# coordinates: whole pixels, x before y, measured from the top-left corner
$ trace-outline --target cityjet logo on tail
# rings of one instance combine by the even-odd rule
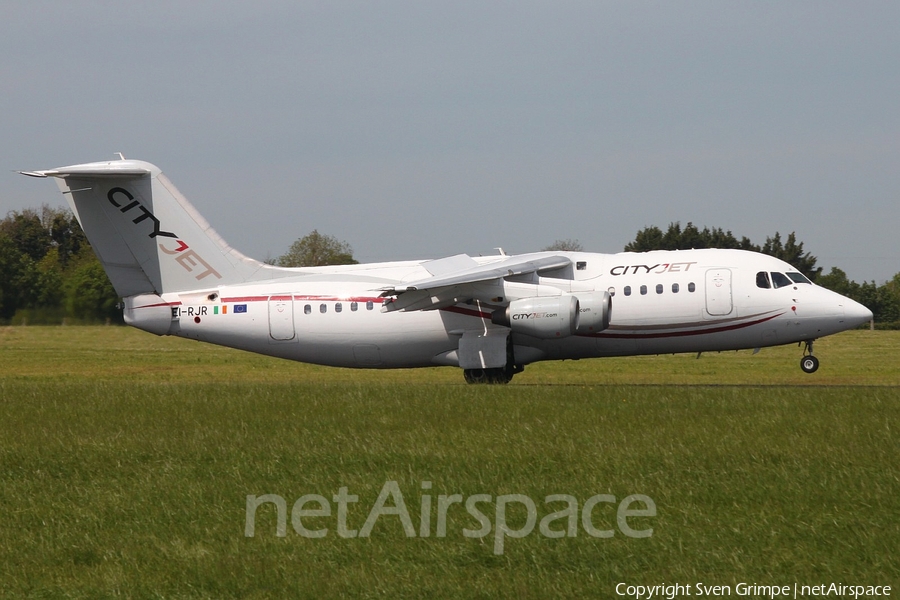
[[[173,238],[179,244],[173,249],[166,248],[160,241],[158,245],[161,251],[166,254],[175,256],[175,261],[187,271],[193,273],[198,265],[205,269],[194,277],[199,280],[211,275],[221,280],[221,275],[210,265],[174,233],[162,230],[160,221],[127,190],[120,187],[115,187],[109,190],[107,197],[110,203],[124,213],[137,209],[140,214],[131,221],[136,224],[149,219],[153,224],[153,231],[147,236],[153,239],[160,237]],[[127,200],[117,199],[117,195],[123,195]]]

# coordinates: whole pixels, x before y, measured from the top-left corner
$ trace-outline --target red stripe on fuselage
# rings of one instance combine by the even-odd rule
[[[475,317],[483,319],[491,319],[491,314],[485,312],[467,308],[456,306],[452,306],[450,307],[442,308],[443,311]]]
[[[225,297],[221,298],[221,303],[240,303],[263,302],[270,300],[284,301],[293,299],[295,301],[316,301],[347,302],[366,302],[371,301],[380,305],[383,299],[379,297],[348,297],[308,295],[285,295],[261,296],[251,296]]]
[[[650,339],[692,336],[731,331],[740,329],[763,323],[782,315],[783,312],[775,315],[752,321],[724,326],[682,331],[639,334],[618,333],[599,332],[595,334],[588,334],[583,337],[589,337],[613,339]]]
[[[169,306],[169,307],[174,306],[179,306],[183,303],[179,301],[173,302],[167,302],[157,303],[149,305],[145,305],[132,307],[133,309],[146,308],[156,307]]]

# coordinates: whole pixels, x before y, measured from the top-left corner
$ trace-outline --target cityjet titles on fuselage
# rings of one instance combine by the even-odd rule
[[[611,275],[615,276],[631,274],[645,274],[656,273],[654,274],[681,272],[688,272],[692,266],[698,264],[695,262],[676,262],[674,263],[663,263],[652,265],[621,265],[613,267],[610,271]]]

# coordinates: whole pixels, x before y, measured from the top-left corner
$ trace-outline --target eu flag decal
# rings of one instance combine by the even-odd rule
[[[234,305],[233,309],[235,314],[240,313],[246,313],[247,311],[247,305],[245,304],[236,304],[238,305]]]

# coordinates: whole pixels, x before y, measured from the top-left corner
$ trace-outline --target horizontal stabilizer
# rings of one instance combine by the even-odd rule
[[[83,177],[87,176],[104,178],[149,176],[151,174],[150,165],[145,166],[135,161],[108,161],[92,163],[39,171],[17,171],[26,176],[41,178],[52,177],[66,178],[71,177]]]

